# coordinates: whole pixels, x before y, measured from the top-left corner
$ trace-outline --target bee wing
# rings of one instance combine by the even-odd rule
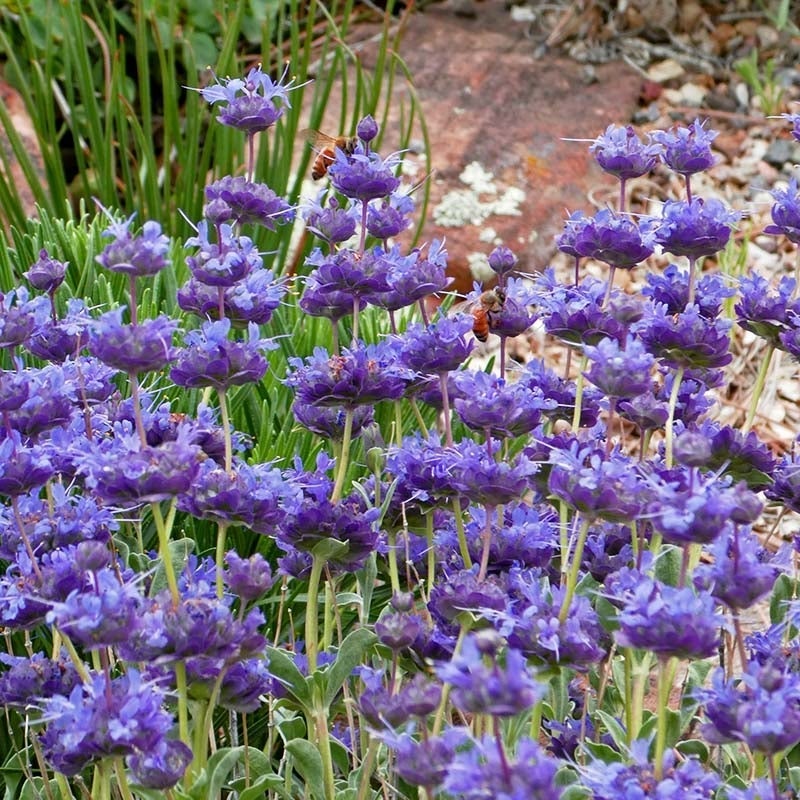
[[[309,128],[299,132],[310,145],[317,151],[322,149],[327,146],[335,146],[336,142],[336,137],[331,136],[318,130]]]
[[[468,315],[473,313],[476,306],[476,301],[474,300],[465,299],[455,303],[451,306],[447,312],[448,316]]]

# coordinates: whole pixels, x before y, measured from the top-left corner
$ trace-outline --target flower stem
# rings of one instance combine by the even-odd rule
[[[492,536],[492,519],[494,512],[494,508],[489,505],[485,506],[486,519],[486,523],[482,534],[483,544],[480,566],[477,580],[481,581],[485,579],[488,568],[489,559]]]
[[[689,276],[688,297],[688,301],[687,305],[691,305],[694,304],[696,283],[696,257],[689,257]]]
[[[169,546],[169,535],[170,531],[165,523],[159,503],[153,502],[151,506],[152,513],[158,535],[159,547],[159,554],[163,564],[167,583],[174,605],[177,606],[180,600],[180,594],[178,588],[174,567]],[[174,518],[170,509],[169,515],[171,519]],[[173,507],[175,501],[172,501]]]
[[[224,466],[227,473],[232,473],[232,461],[233,455],[232,436],[226,390],[221,388],[218,391],[218,398],[220,409],[220,419],[223,431],[224,439]]]
[[[307,589],[305,632],[306,648],[309,676],[316,671],[317,665],[318,643],[318,605],[320,581],[325,561],[315,555],[312,559],[312,566]]]
[[[669,707],[669,695],[678,658],[670,657],[666,659],[660,659],[658,673],[658,693],[657,726],[654,759],[654,771],[657,779],[661,781],[663,770],[663,758],[666,746],[667,718]]]
[[[463,561],[465,569],[472,569],[472,562],[469,551],[467,542],[463,517],[463,511],[461,506],[459,497],[454,497],[452,502],[459,546],[459,551]]]
[[[559,622],[563,625],[566,620],[569,613],[570,605],[577,585],[584,547],[588,534],[591,519],[587,518],[582,520],[574,550],[567,579],[564,596],[559,614]]]
[[[344,483],[349,464],[350,449],[351,445],[354,410],[352,407],[347,407],[345,414],[345,420],[342,443],[342,449],[341,454],[337,468],[337,474],[335,483],[331,498],[331,503],[334,504],[338,503],[342,496]]]
[[[741,430],[742,434],[745,435],[749,432],[752,426],[758,407],[775,348],[774,343],[769,343],[760,364],[753,390],[745,422]]]
[[[222,600],[224,592],[223,566],[226,548],[226,539],[227,525],[224,521],[219,521],[217,527],[217,532],[215,556],[216,572],[216,592],[218,599]]]
[[[582,358],[576,382],[575,404],[572,422],[572,430],[577,431],[580,426],[580,421],[582,406],[582,398],[585,378],[583,372],[587,368],[588,358],[585,354]]]
[[[142,447],[147,447],[147,439],[143,421],[140,396],[138,377],[137,373],[129,373],[129,381],[131,389],[131,398],[133,406],[134,422],[140,441]]]
[[[117,780],[117,785],[123,800],[134,800],[128,783],[125,771],[122,757],[117,757],[113,759]]]
[[[665,431],[665,463],[667,468],[671,468],[673,464],[673,449],[674,427],[675,414],[680,388],[684,373],[684,367],[679,367],[675,375],[669,402],[669,411]]]
[[[188,696],[187,679],[185,663],[181,660],[177,660],[174,665],[174,669],[176,684],[178,708],[179,737],[186,745],[191,747],[191,739],[189,731],[188,712]]]

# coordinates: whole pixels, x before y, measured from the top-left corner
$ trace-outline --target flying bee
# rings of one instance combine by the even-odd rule
[[[320,180],[327,174],[329,166],[335,161],[335,153],[338,148],[349,157],[354,153],[358,140],[357,136],[346,136],[342,135],[334,137],[313,129],[303,131],[317,154],[312,165],[311,174],[313,180]]]
[[[478,341],[486,343],[490,331],[493,327],[493,315],[498,313],[502,310],[506,297],[505,291],[501,287],[482,292],[478,298],[472,303],[470,311],[473,318],[473,333]]]

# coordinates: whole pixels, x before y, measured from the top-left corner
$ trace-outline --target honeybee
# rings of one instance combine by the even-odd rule
[[[505,291],[499,287],[481,293],[471,306],[470,311],[473,318],[473,334],[479,342],[486,342],[490,331],[493,326],[492,315],[499,313],[502,309],[506,298]]]
[[[303,131],[317,154],[311,168],[311,176],[313,180],[320,180],[327,174],[329,166],[335,161],[335,153],[337,149],[341,150],[348,156],[352,155],[358,142],[358,137],[342,135],[334,137],[313,129]]]

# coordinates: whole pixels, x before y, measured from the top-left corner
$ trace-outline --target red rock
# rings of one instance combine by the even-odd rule
[[[471,290],[474,277],[469,265],[502,241],[518,255],[521,268],[530,271],[543,269],[555,251],[554,238],[561,231],[564,219],[573,210],[593,211],[588,193],[599,189],[602,196],[615,196],[617,184],[613,178],[602,173],[588,153],[588,142],[567,139],[594,139],[610,124],[628,124],[639,97],[642,78],[622,62],[595,66],[596,82],[587,82],[584,67],[574,61],[547,53],[535,59],[526,24],[513,23],[503,2],[485,2],[478,7],[476,20],[462,19],[437,6],[410,17],[400,47],[422,105],[430,137],[430,147],[435,176],[423,240],[444,236],[457,291]],[[471,208],[486,214],[486,205],[508,193],[519,198],[518,214],[489,213],[480,224],[447,225],[447,209],[464,214]],[[476,195],[460,177],[473,161],[493,177],[494,193],[478,193],[479,207],[474,205]],[[369,54],[363,54],[364,65],[370,67]],[[394,103],[393,114],[399,112],[400,102]]]

